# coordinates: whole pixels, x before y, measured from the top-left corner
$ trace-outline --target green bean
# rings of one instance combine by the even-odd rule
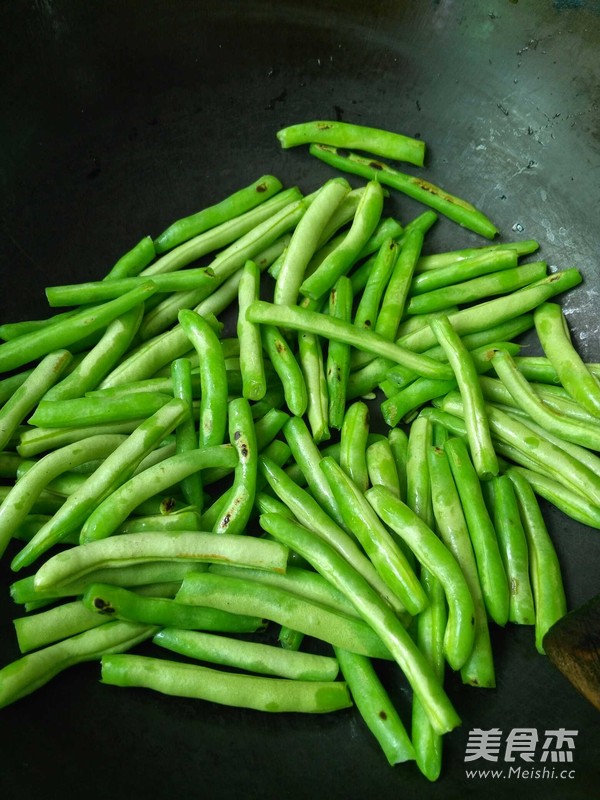
[[[359,330],[353,325],[317,312],[309,311],[298,307],[280,306],[262,301],[257,301],[248,308],[247,315],[251,321],[279,326],[312,333],[325,338],[344,342],[352,346],[375,355],[380,355],[394,362],[403,364],[419,373],[430,377],[445,378],[450,377],[450,368],[435,361],[389,342],[373,332],[366,330]]]
[[[11,565],[15,571],[30,564],[50,547],[60,541],[63,536],[80,526],[88,516],[92,508],[125,481],[136,466],[182,419],[186,410],[184,404],[177,399],[173,399],[136,428],[134,432],[111,453],[85,482],[81,489],[70,496],[52,518],[14,558]]]
[[[173,395],[186,403],[188,412],[185,418],[178,425],[175,432],[176,439],[175,448],[177,453],[182,454],[196,449],[198,440],[194,419],[193,398],[191,363],[189,359],[180,358],[173,361],[171,367],[171,379]],[[200,471],[189,475],[181,480],[182,493],[189,504],[195,507],[199,513],[203,510],[203,489]]]
[[[278,587],[242,578],[206,573],[185,577],[182,586],[176,597],[179,603],[219,609],[227,609],[233,612],[248,613],[285,625],[334,645],[344,646],[354,652],[379,658],[390,658],[388,651],[377,635],[362,619],[342,613]]]
[[[446,603],[443,588],[437,579],[423,567],[420,578],[429,598],[429,604],[417,618],[415,635],[417,644],[429,661],[440,683],[444,682],[445,662],[443,647],[444,634],[447,622]],[[435,732],[418,697],[413,697],[411,733],[416,762],[421,772],[430,781],[436,781],[441,771],[442,761],[442,737]]]
[[[321,236],[317,244],[317,249],[315,255],[326,245],[330,243],[337,232],[354,218],[359,203],[366,190],[365,185],[358,188],[350,190],[334,211],[322,231]]]
[[[20,425],[45,393],[56,381],[71,359],[71,354],[65,349],[50,353],[44,357],[0,409],[0,451],[4,450]]]
[[[0,405],[4,405],[14,394],[17,390],[33,372],[33,368],[29,369],[23,370],[0,380]]]
[[[251,615],[230,613],[226,611],[187,605],[168,598],[146,597],[124,588],[102,583],[91,583],[83,595],[82,601],[86,608],[97,613],[100,617],[160,626],[196,630],[210,630],[226,632],[254,632],[263,627],[262,619]]]
[[[427,598],[417,578],[402,551],[381,522],[366,498],[365,494],[331,457],[327,457],[322,460],[320,465],[327,479],[342,514],[346,527],[354,533],[382,579],[398,598],[409,613],[416,616],[427,605]]]
[[[104,280],[108,281],[138,274],[153,261],[156,254],[154,243],[149,235],[139,241],[133,248],[121,256],[105,276]]]
[[[40,590],[58,587],[77,581],[95,571],[109,567],[127,567],[158,561],[182,562],[191,565],[210,562],[225,562],[284,572],[287,558],[287,549],[275,542],[226,534],[216,537],[210,533],[175,531],[171,532],[146,532],[139,534],[124,534],[117,537],[95,541],[69,549],[63,553],[48,559],[38,570],[35,576],[35,588]]]
[[[484,501],[480,484],[474,467],[471,461],[465,442],[459,438],[450,438],[446,443],[444,449],[448,457],[463,509],[474,551],[483,595],[487,611],[492,619],[499,625],[505,625],[508,619],[509,607],[509,588],[495,530]]]
[[[299,291],[307,265],[315,251],[324,227],[336,209],[350,190],[348,182],[340,178],[333,178],[324,184],[308,207],[303,217],[299,220],[282,260],[274,290],[274,300],[276,304],[290,305],[296,303]]]
[[[425,234],[424,230],[414,229],[407,234],[401,248],[389,281],[385,291],[377,319],[375,331],[386,339],[395,340],[398,327],[403,316],[409,293],[415,266],[421,251]]]
[[[200,525],[200,514],[195,508],[176,511],[168,514],[140,516],[126,520],[123,524],[119,526],[115,532],[119,534],[130,533],[135,533],[147,531],[168,531],[191,530],[201,530]]]
[[[320,339],[315,333],[300,331],[298,335],[298,355],[307,391],[307,416],[314,441],[318,443],[330,437],[328,414],[329,403],[328,398],[324,359]]]
[[[248,708],[271,712],[289,712],[326,713],[349,707],[351,703],[346,684],[338,681],[292,681],[285,679],[232,673],[192,664],[130,654],[125,656],[107,656],[102,659],[102,682],[116,686],[148,688],[169,695],[205,700],[224,705]]]
[[[66,377],[49,389],[44,396],[44,400],[63,400],[81,397],[98,386],[102,379],[106,376],[128,349],[140,325],[144,309],[144,305],[140,304],[111,322],[107,327],[100,340],[69,373]]]
[[[463,401],[464,415],[471,456],[479,479],[486,480],[499,472],[497,459],[492,442],[485,406],[477,371],[471,355],[452,326],[446,316],[432,320],[430,324],[450,363],[455,374],[459,390]]]
[[[289,126],[278,131],[277,138],[284,149],[304,144],[324,144],[344,148],[353,148],[398,161],[406,161],[417,166],[423,166],[425,153],[425,143],[421,140],[385,130],[337,121],[312,121]]]
[[[234,218],[254,208],[259,205],[282,189],[282,183],[271,175],[264,175],[256,181],[222,200],[216,204],[209,206],[194,214],[180,219],[173,223],[154,240],[156,253],[160,254],[202,233]]]
[[[81,283],[47,286],[45,292],[50,307],[73,306],[104,302],[115,298],[142,285],[149,280],[145,276],[115,279],[108,281],[93,281]],[[156,293],[180,292],[204,289],[210,291],[219,284],[214,272],[210,267],[192,268],[173,273],[157,274],[151,279],[156,288]]]
[[[459,565],[449,549],[445,546],[428,525],[407,506],[382,486],[378,486],[368,490],[365,496],[378,515],[411,549],[417,558],[440,582],[444,589],[448,604],[448,621],[444,638],[444,652],[452,669],[459,670],[465,663],[472,652],[474,641],[474,603],[468,586]]]
[[[191,658],[211,663],[223,665],[252,672],[298,680],[334,681],[338,675],[339,667],[335,659],[331,657],[285,650],[263,643],[240,640],[215,634],[166,628],[156,634],[152,641],[160,646]]]
[[[367,185],[366,190],[359,203],[351,228],[338,247],[330,253],[314,272],[303,280],[299,290],[302,294],[315,300],[319,299],[331,289],[339,277],[346,274],[358,258],[375,229],[380,219],[383,206],[383,192],[380,184],[376,181],[370,181]]]
[[[600,529],[600,508],[564,486],[557,481],[533,470],[513,465],[511,469],[523,475],[536,493],[550,502],[568,516],[583,524],[596,529]]]
[[[566,602],[559,561],[532,488],[522,474],[509,468],[505,473],[512,482],[516,495],[521,518],[527,539],[529,554],[531,580],[535,607],[535,638],[537,651],[544,654],[543,638],[548,629],[567,612]]]
[[[542,348],[555,369],[562,384],[569,394],[591,414],[600,418],[600,381],[588,368],[575,349],[571,341],[565,317],[561,307],[555,303],[544,302],[534,311],[534,321]]]
[[[302,567],[288,566],[285,573],[278,573],[242,567],[214,564],[209,567],[209,573],[247,579],[283,589],[313,602],[318,603],[342,613],[347,616],[359,617],[354,607],[347,597],[340,592],[318,573],[310,569]]]
[[[491,361],[498,376],[520,409],[527,413],[531,419],[547,431],[568,441],[595,450],[600,450],[600,426],[595,422],[587,423],[583,421],[569,418],[549,406],[536,392],[519,370],[509,353],[502,350],[498,350]]]
[[[157,393],[140,393],[128,397],[114,398],[109,405],[103,398],[82,397],[66,400],[42,400],[29,419],[30,424],[39,427],[68,427],[91,426],[146,418],[160,409],[171,399],[169,395]]]
[[[283,431],[286,440],[291,449],[293,458],[299,466],[307,482],[313,496],[326,512],[339,524],[343,524],[339,509],[327,481],[321,471],[319,465],[322,455],[314,441],[306,424],[302,418],[292,417],[284,424]]]
[[[237,333],[240,345],[240,367],[243,383],[243,397],[256,402],[264,397],[266,390],[266,382],[262,351],[260,328],[246,319],[245,314],[247,308],[252,302],[260,297],[260,272],[256,264],[252,261],[247,261],[242,270],[242,277],[239,283]]]
[[[146,469],[125,481],[95,507],[85,521],[81,530],[80,539],[81,545],[108,537],[126,520],[130,513],[144,501],[187,477],[208,466],[224,465],[232,467],[237,465],[237,455],[231,446],[222,446],[205,447],[176,454],[153,466]]]
[[[463,683],[480,687],[491,688],[495,687],[495,671],[487,615],[475,556],[466,520],[446,452],[442,447],[433,446],[429,448],[428,459],[432,496],[432,503],[437,530],[442,540],[454,556],[461,568],[473,599],[475,634],[472,652],[461,669],[461,676]]]
[[[398,497],[400,496],[400,481],[392,448],[389,440],[385,438],[366,447],[366,458],[369,481],[370,485],[382,485],[386,487]]]
[[[398,497],[404,501],[407,495],[407,472],[408,436],[405,431],[399,428],[392,428],[388,434],[388,439],[398,475],[399,487]]]
[[[373,565],[356,543],[355,539],[351,536],[326,513],[321,505],[307,492],[298,486],[284,472],[268,459],[261,457],[260,467],[269,484],[288,512],[292,513],[299,523],[307,528],[324,540],[348,563],[354,568],[383,600],[393,608],[397,614],[403,614],[405,610],[403,605],[380,577]],[[329,485],[317,464],[316,468],[329,491]],[[281,514],[278,509],[276,513]]]
[[[516,457],[520,454],[528,461],[526,467],[532,461],[538,465],[538,470],[549,475],[576,493],[585,497],[596,505],[600,505],[600,476],[570,453],[550,440],[547,436],[542,435],[515,417],[505,413],[500,408],[487,404],[486,408],[492,434],[501,442],[511,446]],[[450,393],[442,402],[443,409],[460,415],[462,411],[462,403],[454,394]]]
[[[548,384],[559,384],[560,380],[556,371],[549,360],[546,356],[520,356],[516,361],[517,365],[526,378],[531,381]],[[593,362],[586,362],[587,367],[596,377],[600,377],[600,364]]]
[[[473,349],[499,341],[511,339],[533,327],[533,317],[529,314],[521,314],[496,324],[493,319],[490,326],[486,327],[481,319],[478,329],[469,333],[460,330],[460,314],[438,312],[448,317],[468,349]],[[381,358],[376,358],[367,366],[351,375],[349,383],[349,396],[355,396],[357,392],[362,392],[378,385],[383,379],[390,378],[403,387],[418,377],[416,372]],[[429,323],[435,317],[425,315],[427,332],[433,334],[433,340],[425,343],[424,353],[431,357],[444,360],[443,350],[439,345],[435,345],[436,340]],[[415,346],[416,342],[410,333],[406,338],[401,336],[397,341],[409,341],[411,346]],[[425,334],[425,327],[413,332],[423,339]],[[447,380],[453,376],[446,376]]]
[[[509,250],[513,251],[519,256],[529,255],[539,249],[539,243],[535,240],[521,240],[523,241],[508,242],[468,248],[429,255],[421,256],[415,272],[419,273],[440,268],[473,257],[490,255],[494,256],[497,251]]]
[[[567,269],[552,274],[528,286],[506,295],[483,302],[448,315],[453,327],[460,336],[488,329],[493,326],[527,313],[549,298],[578,285],[583,278],[577,269]],[[436,344],[435,336],[428,323],[424,323],[423,327],[397,341],[401,346],[420,352]]]
[[[340,342],[330,341],[327,352],[326,369],[328,404],[328,422],[331,427],[338,429],[342,426],[346,403],[347,383],[350,371],[350,346]],[[341,276],[331,291],[329,301],[329,315],[340,319],[346,322],[351,322],[353,297],[351,281],[345,276]]]
[[[394,239],[388,238],[381,246],[369,272],[366,283],[358,304],[354,318],[354,323],[357,327],[375,330],[377,317],[381,301],[386,287],[388,283],[399,252],[399,246]]]
[[[26,333],[13,340],[0,344],[0,370],[5,371],[14,369],[58,349],[67,347],[80,339],[83,333],[89,334],[101,330],[114,319],[145,300],[155,292],[155,285],[150,281],[116,299],[89,309],[85,308],[68,318],[31,333]]]
[[[494,522],[510,588],[509,621],[519,624],[534,624],[535,613],[529,575],[529,557],[526,537],[520,517],[518,504],[512,482],[507,475],[500,475],[493,479],[495,500],[494,511]]]
[[[258,463],[258,449],[255,429],[248,401],[244,398],[237,398],[229,403],[229,434],[231,443],[237,453],[238,459],[235,469],[235,475],[230,498],[221,516],[213,527],[213,531],[218,534],[228,533],[233,534],[243,533],[249,519],[252,508],[254,504]]]
[[[218,338],[202,317],[194,311],[183,309],[179,315],[179,321],[188,337],[198,353],[200,361],[201,397],[199,435],[200,445],[208,446],[222,444],[225,437],[228,388],[224,358]]]
[[[397,385],[392,381],[392,386],[395,386],[396,392],[387,397],[381,404],[381,412],[386,423],[391,427],[408,418],[412,412],[428,401],[443,396],[448,392],[456,388],[457,384],[455,379],[443,381],[426,378],[420,378],[399,391]]]
[[[203,256],[221,249],[232,243],[269,219],[291,203],[301,200],[302,196],[297,187],[278,192],[275,196],[269,198],[256,207],[196,236],[166,253],[145,269],[142,275],[148,277],[159,274],[175,271],[190,264]]]
[[[299,651],[305,636],[302,632],[294,630],[288,626],[282,625],[280,628],[278,636],[278,641],[282,649],[289,651]]]
[[[177,320],[178,312],[182,309],[189,309],[206,300],[215,287],[221,284],[241,268],[248,259],[253,259],[296,225],[304,213],[306,206],[306,200],[299,200],[287,205],[258,225],[217,255],[208,266],[214,275],[214,285],[206,285],[200,289],[174,293],[146,315],[139,331],[139,338],[144,341],[163,331]]]
[[[85,607],[81,600],[72,600],[32,616],[19,617],[13,620],[15,631],[20,652],[23,653],[40,648],[98,626],[108,621]]]
[[[500,272],[502,270],[517,267],[518,261],[517,253],[513,250],[503,250],[497,249],[490,252],[484,252],[432,270],[422,271],[415,275],[410,285],[410,296],[412,297],[448,286],[490,273]]]
[[[285,339],[275,326],[263,325],[261,327],[263,345],[276,372],[281,381],[287,405],[292,414],[301,417],[306,411],[308,400],[306,385],[302,371],[293,353]]]
[[[426,659],[416,646],[395,614],[356,571],[325,542],[306,529],[278,515],[261,515],[261,526],[279,540],[306,558],[318,572],[329,580],[352,601],[360,614],[380,637],[407,678],[415,693],[419,695],[433,726],[438,733],[447,732],[460,723],[460,719]],[[342,646],[349,649],[346,642]]]
[[[344,678],[347,683],[355,703],[365,723],[378,742],[388,762],[392,766],[415,758],[414,748],[398,713],[376,672],[370,659],[351,652],[338,646],[334,650]]]
[[[514,291],[533,284],[543,279],[547,273],[547,262],[538,261],[493,273],[429,291],[411,298],[406,307],[406,314],[411,315],[429,313],[445,309],[456,304],[464,304],[495,295],[507,294]]]
[[[425,416],[421,415],[411,424],[406,445],[405,460],[406,482],[405,503],[431,530],[434,525],[433,509],[431,502],[431,491],[427,455],[429,449],[432,443],[432,427],[430,422]]]
[[[91,436],[102,435],[130,434],[145,420],[140,419],[123,422],[91,426],[60,428],[27,428],[20,434],[16,450],[24,458],[31,458],[47,451],[82,441]]]
[[[4,707],[29,694],[47,683],[60,672],[76,664],[99,659],[103,654],[111,652],[122,652],[151,637],[157,632],[156,627],[115,621],[81,633],[49,646],[26,655],[2,668],[0,672],[0,707]]]
[[[363,493],[369,487],[369,478],[366,457],[367,442],[369,431],[370,418],[368,406],[364,402],[358,401],[349,406],[344,416],[340,438],[340,466]]]
[[[309,153],[330,165],[343,171],[358,175],[369,180],[377,180],[382,184],[389,186],[430,207],[462,226],[490,239],[498,233],[498,229],[484,214],[469,203],[422,179],[402,173],[387,165],[375,160],[362,157],[350,152],[325,145],[314,144],[309,147]]]
[[[82,442],[62,448],[48,454],[32,466],[11,488],[7,496],[0,506],[0,550],[4,551],[10,539],[25,519],[44,489],[56,476],[78,464],[85,463],[90,459],[106,457],[126,440],[123,435],[90,437]]]

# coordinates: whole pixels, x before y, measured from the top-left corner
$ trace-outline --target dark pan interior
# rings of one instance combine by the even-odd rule
[[[298,1],[228,0],[82,3],[71,0],[17,0],[0,8],[0,96],[2,109],[0,175],[0,307],[2,322],[48,315],[43,286],[100,278],[124,251],[146,234],[156,235],[173,220],[203,207],[268,172],[309,192],[332,175],[329,168],[299,150],[282,152],[274,136],[278,128],[301,120],[334,118],[401,131],[427,140],[426,177],[479,206],[498,224],[502,240],[537,238],[541,244],[540,257],[559,267],[579,266],[585,282],[562,300],[582,356],[600,362],[598,295],[600,285],[599,168],[600,8],[595,0],[565,0],[550,2],[451,0]],[[498,688],[475,691],[450,674],[446,683],[464,724],[446,737],[443,775],[431,786],[412,764],[390,768],[354,710],[321,717],[277,716],[101,686],[97,663],[78,667],[0,713],[0,792],[3,797],[168,798],[370,798],[590,798],[598,794],[600,736],[597,713],[534,648],[531,629],[493,629]],[[578,731],[570,778],[467,778],[464,760],[468,731],[476,728],[525,729]],[[570,608],[598,593],[599,535],[543,505],[563,568]],[[483,240],[442,219],[426,239],[429,252],[481,244]],[[17,655],[11,621],[15,613],[6,588],[11,578],[6,562],[2,567],[0,655],[2,665]],[[384,670],[384,677],[401,710],[408,710],[408,688],[394,670]],[[420,211],[416,203],[395,196],[388,205],[405,221]]]

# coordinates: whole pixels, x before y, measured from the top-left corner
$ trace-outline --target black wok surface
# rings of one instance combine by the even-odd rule
[[[231,2],[226,0],[80,3],[73,0],[18,0],[0,7],[0,95],[2,111],[0,154],[0,307],[2,322],[47,315],[43,286],[98,278],[144,234],[156,235],[173,220],[219,199],[268,171],[309,192],[332,174],[303,151],[280,151],[274,133],[285,124],[332,117],[422,136],[429,146],[425,176],[480,206],[499,225],[502,239],[538,238],[542,257],[558,267],[579,266],[585,282],[563,300],[581,354],[589,360],[600,360],[598,337],[600,142],[598,120],[600,73],[600,7],[597,1],[422,0]],[[0,793],[2,797],[125,798],[360,798],[589,798],[598,796],[599,715],[534,648],[532,630],[493,630],[498,688],[477,691],[448,676],[448,690],[464,722],[446,738],[443,777],[431,786],[411,763],[391,769],[353,709],[326,717],[274,716],[101,686],[96,663],[73,669],[31,696],[0,712]],[[533,768],[537,769],[545,730],[577,730],[572,763],[549,766],[572,770],[572,777],[467,778],[464,766],[509,768],[501,750],[499,762],[464,762],[468,732],[472,729],[533,729],[541,737]],[[544,505],[563,568],[570,608],[598,592],[600,536]],[[11,578],[6,562],[2,568],[0,664],[18,656],[10,620],[15,614],[6,589]],[[430,252],[485,243],[443,219],[426,240]],[[406,684],[390,669],[383,676],[404,714],[409,707]],[[420,211],[414,202],[395,197],[388,206],[406,221]]]

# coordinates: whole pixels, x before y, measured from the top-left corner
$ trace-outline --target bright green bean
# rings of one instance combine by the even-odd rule
[[[108,281],[138,274],[153,261],[156,251],[151,237],[147,236],[139,241],[134,247],[123,255],[114,265],[105,276],[104,280]]]
[[[0,409],[0,451],[4,450],[21,424],[45,393],[57,380],[72,358],[68,350],[58,350],[45,356],[4,404]]]
[[[179,315],[179,321],[190,341],[198,353],[200,361],[201,399],[199,429],[199,441],[201,446],[208,446],[222,444],[225,438],[228,389],[225,363],[222,350],[216,334],[199,314],[183,308]]]
[[[464,441],[459,438],[449,438],[445,445],[444,449],[448,457],[463,509],[477,563],[477,567],[486,608],[491,618],[499,625],[505,625],[508,619],[509,607],[509,588],[495,530],[484,501],[479,480]]]
[[[282,189],[282,183],[271,175],[264,175],[256,181],[213,205],[209,206],[194,214],[180,219],[173,223],[154,240],[156,253],[160,254],[198,235],[246,212],[262,203]]]
[[[388,237],[382,245],[373,261],[372,267],[370,268],[364,289],[361,294],[354,318],[354,323],[357,327],[375,330],[380,304],[398,256],[399,244],[393,239]]]
[[[432,270],[422,271],[415,275],[411,283],[410,292],[411,297],[469,280],[473,278],[511,268],[516,268],[518,263],[517,253],[513,250],[497,250],[487,251],[449,264]]]
[[[469,203],[447,192],[422,178],[406,175],[383,163],[326,145],[312,144],[309,150],[310,154],[330,165],[343,171],[359,175],[369,180],[376,180],[385,185],[389,186],[434,209],[462,226],[491,239],[498,233],[498,229],[484,214]]]
[[[246,319],[246,310],[253,301],[260,298],[260,270],[253,261],[247,261],[242,270],[242,276],[239,284],[237,332],[240,349],[240,367],[243,383],[243,396],[249,400],[257,401],[263,398],[266,392],[266,381],[262,351],[260,328]]]
[[[68,347],[85,335],[99,331],[116,318],[150,297],[156,290],[153,283],[150,281],[116,299],[89,309],[85,308],[65,319],[36,331],[24,334],[13,340],[0,344],[0,372],[14,369],[58,349]]]
[[[448,621],[444,638],[444,652],[452,669],[459,670],[465,663],[472,652],[474,641],[474,603],[468,586],[458,563],[451,552],[428,526],[406,505],[383,487],[379,486],[368,490],[365,496],[380,517],[411,549],[417,558],[441,583],[446,595],[448,606]]]
[[[535,607],[535,638],[537,651],[544,654],[543,637],[552,625],[567,613],[566,602],[559,561],[533,490],[522,474],[509,468],[505,473],[512,482],[516,494],[519,509],[528,544],[531,580]]]
[[[479,479],[486,480],[498,474],[499,468],[491,437],[484,400],[475,364],[473,358],[455,331],[447,317],[440,317],[432,320],[430,324],[449,361],[455,374],[459,390],[463,401],[464,417],[472,460]]]
[[[383,580],[399,599],[408,612],[413,615],[418,614],[427,605],[427,598],[415,574],[399,546],[381,522],[361,490],[331,457],[326,457],[321,462],[320,466],[326,477],[342,514],[346,527],[353,532]]]
[[[369,433],[370,417],[368,406],[364,402],[356,401],[348,407],[344,416],[340,437],[340,466],[362,492],[366,491],[369,485],[369,477],[366,456],[367,442]]]
[[[307,391],[307,416],[314,441],[318,443],[330,437],[328,414],[329,404],[324,360],[321,342],[317,335],[310,332],[300,331],[298,335],[298,357]]]
[[[338,247],[329,254],[313,273],[304,279],[299,289],[302,294],[315,300],[324,296],[333,286],[339,277],[346,274],[358,258],[375,229],[380,219],[383,206],[383,191],[380,184],[376,181],[370,181],[367,185],[366,190],[361,198],[353,221],[349,231]]]
[[[423,256],[422,255],[417,266],[417,273],[433,270],[474,257],[483,256],[494,255],[497,251],[512,250],[519,256],[529,255],[539,249],[539,243],[535,240],[521,240],[523,241],[508,242],[468,248]]]
[[[179,603],[219,609],[227,609],[235,613],[248,613],[285,625],[334,645],[344,646],[354,652],[379,658],[390,658],[388,651],[377,635],[362,619],[344,614],[279,587],[262,583],[248,579],[207,573],[186,576],[176,598]]]
[[[400,481],[392,448],[388,439],[385,438],[379,441],[374,442],[366,448],[366,460],[370,485],[383,485],[397,496],[400,497]]]
[[[242,707],[271,712],[289,712],[326,713],[349,707],[352,703],[345,683],[337,681],[293,681],[269,677],[230,673],[198,665],[130,654],[126,656],[107,656],[102,659],[102,682],[123,687],[143,687],[169,695],[199,699],[230,706]]]
[[[331,657],[282,649],[272,645],[248,641],[197,631],[190,631],[167,628],[154,635],[153,642],[160,646],[191,658],[211,663],[223,665],[252,672],[298,680],[334,681],[338,675],[339,667],[335,659]]]
[[[146,418],[155,413],[172,399],[169,395],[157,393],[139,393],[128,397],[114,398],[109,404],[103,398],[81,397],[65,400],[42,400],[29,419],[30,424],[39,427],[52,428],[90,426],[123,422]]]
[[[447,455],[443,447],[434,446],[429,448],[428,459],[432,496],[432,503],[437,530],[442,540],[454,556],[461,568],[473,599],[474,611],[475,635],[472,652],[461,669],[462,683],[492,689],[495,685],[495,670],[487,615],[475,556],[459,495],[456,487]]]
[[[349,346],[344,343],[331,340],[328,346],[326,364],[326,373],[328,404],[328,421],[330,426],[337,429],[341,429],[346,405],[347,383],[350,371],[350,360],[351,350]],[[350,323],[352,315],[352,285],[350,279],[342,275],[331,290],[329,301],[329,315]]]
[[[358,329],[353,325],[317,312],[310,311],[297,307],[274,305],[261,300],[252,304],[247,312],[248,318],[254,322],[264,323],[311,333],[330,339],[344,342],[356,348],[407,366],[420,374],[443,379],[451,377],[451,370],[448,366],[408,350],[384,339],[371,331]]]
[[[123,523],[136,507],[149,498],[178,483],[185,478],[208,466],[220,466],[235,467],[237,463],[237,454],[230,446],[222,446],[204,447],[176,454],[146,469],[125,481],[99,503],[88,516],[81,529],[80,539],[81,545],[108,537]]]
[[[323,185],[310,204],[294,230],[291,240],[284,254],[274,289],[274,300],[276,304],[290,305],[297,302],[298,294],[306,268],[316,248],[324,227],[336,209],[350,190],[350,186],[345,179],[333,178]]]
[[[419,696],[437,733],[445,733],[460,724],[460,719],[426,659],[416,646],[396,615],[357,572],[325,542],[306,529],[278,515],[261,515],[261,526],[279,540],[304,556],[316,570],[329,580],[352,601],[359,612],[386,645],[415,692]]]
[[[268,325],[261,325],[263,345],[276,372],[281,381],[287,405],[292,414],[300,417],[304,415],[308,402],[306,383],[301,369],[289,345],[276,327]]]
[[[399,161],[406,161],[417,166],[423,166],[425,153],[425,144],[422,140],[385,130],[338,121],[324,121],[319,120],[289,126],[278,131],[277,138],[284,149],[304,144],[324,144],[344,148],[356,149]]]
[[[2,668],[0,672],[0,707],[3,707],[31,693],[45,684],[62,671],[78,663],[100,659],[103,654],[111,652],[122,652],[151,637],[157,632],[156,627],[116,621],[92,629],[26,655]]]
[[[389,764],[393,765],[415,759],[415,752],[405,727],[396,709],[369,659],[337,646],[334,651],[345,679],[358,709],[365,723],[380,745]]]
[[[529,574],[529,558],[527,542],[513,485],[508,475],[500,475],[493,479],[494,495],[494,522],[510,588],[509,621],[519,624],[534,624],[535,612]]]

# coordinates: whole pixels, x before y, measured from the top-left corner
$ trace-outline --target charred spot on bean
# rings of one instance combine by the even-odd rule
[[[364,327],[369,328],[372,326],[372,321],[369,319],[368,319],[364,321]]]
[[[242,434],[241,435],[241,431],[237,430],[236,430],[233,437],[235,441],[239,440]]]
[[[387,720],[387,715],[385,711],[384,710],[380,710],[378,714],[379,718],[385,721]]]
[[[283,354],[285,352],[286,348],[285,344],[279,339],[278,338],[275,342],[275,347],[277,351],[279,354]]]
[[[115,609],[108,603],[100,597],[95,597],[93,603],[94,606],[100,613],[109,615],[115,613]]]
[[[267,192],[267,187],[266,183],[261,183],[256,187],[256,191],[259,193],[264,193],[266,190]]]
[[[320,130],[328,130],[332,127],[329,123],[323,122],[322,122],[318,124],[317,127]]]
[[[337,148],[336,152],[338,156],[342,157],[343,158],[349,158],[351,154],[349,150],[342,148]]]
[[[369,166],[374,169],[380,171],[384,170],[384,166],[379,162],[373,160],[369,162]]]
[[[331,302],[335,302],[337,294],[335,287],[331,289],[330,297],[331,301]]]
[[[226,527],[229,523],[231,520],[231,514],[227,512],[223,518],[221,527]]]
[[[170,513],[174,510],[176,506],[176,502],[175,498],[171,497],[166,497],[161,501],[160,508],[161,514],[165,515]]]
[[[243,443],[240,448],[241,457],[246,458],[248,457],[248,449],[247,444]]]

